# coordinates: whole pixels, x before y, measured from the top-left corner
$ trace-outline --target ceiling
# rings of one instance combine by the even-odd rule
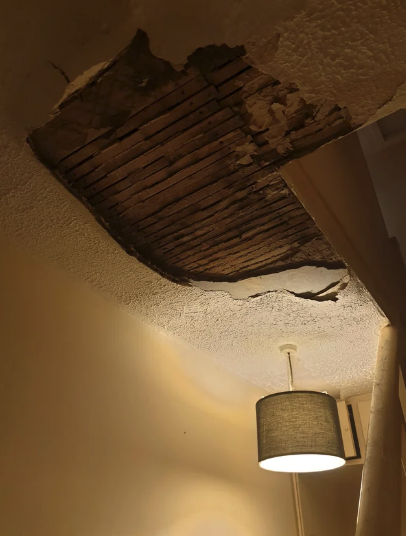
[[[199,49],[189,57],[184,69],[178,72],[167,62],[152,55],[146,33],[138,31],[130,46],[62,102],[52,120],[31,134],[28,140],[40,160],[86,205],[105,228],[127,251],[160,273],[176,281],[199,280],[234,280],[307,264],[339,266],[343,263],[276,169],[284,163],[352,130],[347,111],[336,105],[307,104],[296,84],[284,84],[246,63],[244,47],[211,46]]]
[[[319,301],[295,295],[304,293],[307,288],[317,293],[312,281],[303,283],[300,289],[284,290],[288,286],[285,280],[262,289],[260,296],[236,300],[225,290],[209,291],[180,285],[168,280],[127,254],[94,219],[85,207],[68,192],[36,159],[29,148],[8,145],[8,156],[14,165],[8,169],[13,182],[8,194],[0,200],[0,227],[2,232],[33,254],[46,258],[58,267],[91,287],[142,320],[160,329],[179,337],[188,343],[209,353],[211,357],[228,369],[271,391],[286,389],[287,372],[284,360],[279,359],[278,345],[290,342],[298,344],[305,377],[340,390],[342,397],[371,390],[380,327],[385,322],[368,295],[354,280],[338,293],[338,298]],[[326,285],[342,276],[341,272],[328,280]],[[5,146],[7,139],[4,135],[0,137],[0,146]]]
[[[0,161],[3,179],[0,183],[0,230],[23,248],[44,258],[145,321],[207,351],[227,368],[272,391],[286,388],[286,369],[279,356],[277,346],[286,342],[297,342],[303,360],[301,364],[313,377],[338,389],[343,396],[370,390],[380,326],[383,320],[368,296],[354,280],[338,293],[335,300],[319,301],[296,295],[285,288],[286,284],[256,297],[236,300],[225,290],[211,291],[179,285],[163,277],[126,253],[89,212],[35,157],[25,142],[27,134],[45,123],[66,88],[66,79],[58,68],[71,79],[92,66],[116,56],[130,41],[138,26],[149,34],[153,55],[170,61],[180,72],[188,58],[198,47],[226,43],[231,47],[244,44],[257,68],[286,84],[296,83],[307,102],[323,101],[349,110],[353,126],[368,120],[387,101],[400,106],[405,69],[406,21],[397,2],[378,7],[375,2],[347,2],[291,0],[287,2],[242,1],[238,6],[228,0],[197,4],[188,2],[118,2],[113,6],[91,0],[61,4],[43,0],[40,10],[35,2],[10,3],[4,10],[0,22],[0,66],[4,75],[0,81]]]

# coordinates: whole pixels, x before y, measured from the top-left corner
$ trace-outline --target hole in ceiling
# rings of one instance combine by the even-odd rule
[[[278,172],[279,167],[352,130],[348,111],[333,103],[307,103],[295,82],[284,83],[250,65],[245,57],[245,47],[211,46],[196,49],[182,70],[176,71],[170,63],[151,54],[147,33],[139,30],[130,45],[111,62],[103,67],[61,103],[52,119],[29,136],[28,141],[38,157],[74,195],[80,199],[117,242],[129,253],[166,277],[187,285],[189,280],[232,281],[309,264],[331,267],[343,267],[342,261]]]

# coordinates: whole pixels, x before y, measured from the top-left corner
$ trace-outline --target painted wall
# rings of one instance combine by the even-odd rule
[[[401,311],[405,315],[404,297],[406,293],[406,275],[405,268],[388,238],[388,234],[377,197],[357,134],[353,133],[323,147],[313,153],[291,163],[284,168],[283,175],[333,246],[353,270],[391,321],[396,322]]]
[[[401,142],[385,147],[381,151],[366,155],[369,170],[379,201],[380,205],[385,221],[389,236],[395,236],[398,241],[404,261],[406,258],[406,213],[404,209],[406,198],[406,189],[405,172],[406,166],[405,141],[404,137]]]
[[[305,536],[355,536],[358,509],[363,465],[349,465],[338,470],[315,474],[305,474],[299,476],[299,488],[301,492],[303,521]]]
[[[51,536],[291,536],[297,534],[291,477],[263,472],[257,467],[254,403],[264,392],[212,363],[209,357],[151,328],[39,261],[26,256],[0,236],[1,259],[0,269],[0,535]]]

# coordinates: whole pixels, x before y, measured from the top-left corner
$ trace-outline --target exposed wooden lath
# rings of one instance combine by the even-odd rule
[[[302,154],[351,129],[346,112],[334,105],[317,107],[306,103],[295,84],[284,84],[249,65],[243,58],[243,48],[213,47],[197,50],[182,72],[175,71],[166,61],[154,57],[149,50],[146,34],[139,32],[130,47],[84,88],[64,102],[56,115],[49,123],[33,132],[29,140],[37,155],[77,197],[81,199],[110,233],[127,251],[175,280],[198,279],[232,280],[301,264],[338,264],[340,260],[305,210],[276,170],[293,155]]]

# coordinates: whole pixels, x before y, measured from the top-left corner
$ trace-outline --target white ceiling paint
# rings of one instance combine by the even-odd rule
[[[23,0],[3,6],[0,21],[0,229],[23,247],[50,260],[142,319],[176,334],[191,344],[210,352],[228,368],[272,391],[286,388],[286,368],[276,347],[285,342],[298,343],[303,366],[316,378],[341,390],[344,396],[370,390],[379,329],[382,319],[367,295],[353,281],[342,291],[337,302],[317,302],[296,297],[282,290],[246,300],[234,300],[229,294],[179,286],[165,280],[130,257],[98,226],[90,215],[33,157],[24,140],[28,131],[46,120],[65,89],[63,77],[51,66],[50,61],[64,69],[71,79],[92,66],[117,54],[128,42],[138,26],[149,32],[154,53],[179,64],[197,47],[213,43],[244,44],[260,67],[299,85],[306,95],[314,99],[321,97],[347,107],[357,120],[364,121],[395,94],[404,81],[406,69],[406,26],[405,7],[398,2],[311,0],[290,0],[265,3],[261,0],[211,0],[199,3],[182,0],[121,1],[102,3],[95,0],[61,2]]]

